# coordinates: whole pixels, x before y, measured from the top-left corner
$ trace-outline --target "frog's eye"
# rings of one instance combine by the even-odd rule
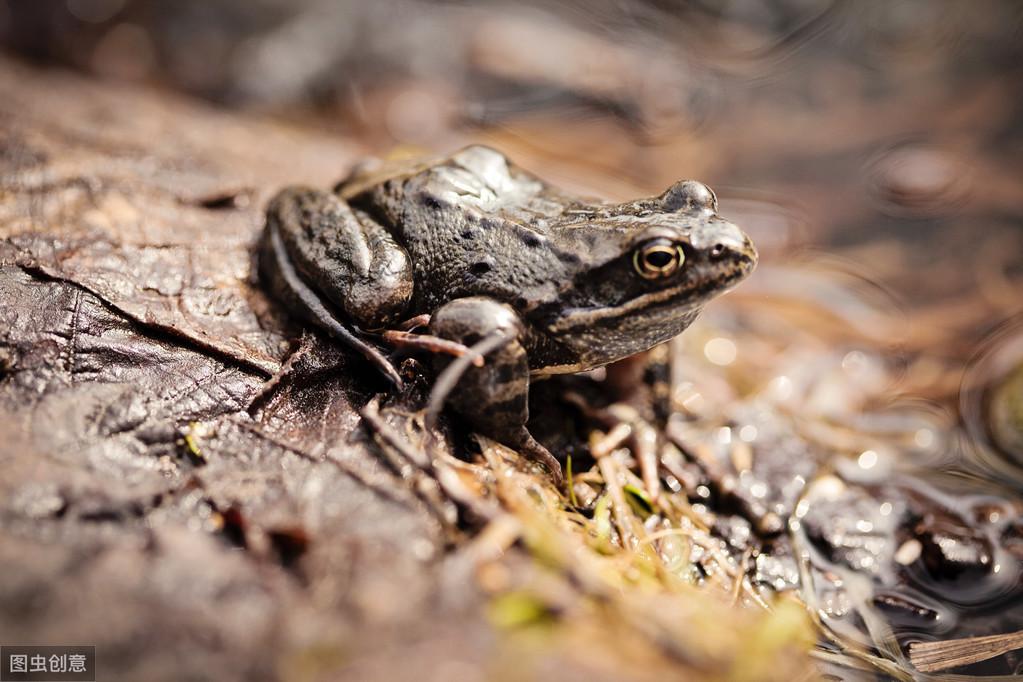
[[[656,279],[669,276],[676,272],[685,261],[685,255],[681,245],[664,239],[657,239],[644,244],[635,250],[633,256],[633,263],[635,271],[641,276],[647,279]]]

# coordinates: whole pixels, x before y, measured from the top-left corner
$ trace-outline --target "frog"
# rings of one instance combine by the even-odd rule
[[[697,180],[679,180],[658,195],[620,203],[580,197],[561,191],[489,146],[472,145],[448,155],[424,161],[363,163],[330,190],[304,186],[286,187],[270,200],[258,250],[259,278],[288,310],[358,353],[399,389],[403,381],[381,342],[381,332],[434,350],[435,388],[444,382],[443,403],[467,422],[471,429],[545,466],[556,483],[563,483],[560,461],[528,431],[530,383],[552,375],[590,371],[650,349],[683,333],[710,300],[733,288],[753,271],[759,258],[755,246],[741,228],[719,216],[717,195]]]

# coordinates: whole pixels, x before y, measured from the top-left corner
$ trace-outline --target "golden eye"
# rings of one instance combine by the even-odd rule
[[[656,279],[669,276],[676,272],[685,261],[685,255],[681,245],[663,239],[652,241],[636,249],[633,255],[633,262],[634,268],[639,275],[647,279]]]

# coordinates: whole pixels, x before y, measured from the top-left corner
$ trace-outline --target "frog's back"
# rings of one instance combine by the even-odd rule
[[[376,188],[390,182],[398,182],[421,173],[442,161],[437,159],[424,159],[419,156],[414,157],[396,156],[391,158],[381,159],[373,157],[365,159],[354,166],[346,177],[334,187],[335,193],[347,202],[355,202],[356,198],[370,193]]]
[[[383,222],[410,254],[416,274],[415,308],[422,313],[455,298],[474,295],[488,296],[522,309],[554,299],[559,284],[578,263],[578,257],[570,250],[561,250],[549,237],[549,223],[563,213],[567,201],[539,179],[507,161],[501,153],[483,146],[472,146],[446,157],[426,163],[395,165],[358,176],[340,188],[341,196]]]
[[[538,221],[560,215],[567,204],[573,202],[539,179],[511,162],[500,152],[482,145],[472,145],[450,155],[427,160],[408,159],[370,160],[358,166],[335,189],[341,198],[353,204],[371,204],[379,208],[396,207],[407,202],[443,202],[458,210],[472,209],[481,215],[519,221],[542,231]]]

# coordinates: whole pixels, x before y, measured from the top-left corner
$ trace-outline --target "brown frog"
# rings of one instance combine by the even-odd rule
[[[589,370],[651,348],[683,332],[710,299],[735,286],[754,269],[758,256],[749,238],[737,227],[717,215],[717,197],[707,186],[692,180],[677,182],[659,196],[614,205],[566,196],[488,147],[472,146],[430,163],[357,170],[331,192],[301,186],[284,189],[270,203],[260,249],[260,275],[273,294],[293,311],[364,355],[397,386],[401,380],[386,356],[368,338],[367,331],[393,328],[410,318],[427,321],[430,335],[471,349],[470,356],[486,356],[479,367],[438,353],[438,368],[462,362],[447,402],[479,431],[546,465],[557,481],[562,476],[559,462],[526,430],[528,386],[533,377]]]

